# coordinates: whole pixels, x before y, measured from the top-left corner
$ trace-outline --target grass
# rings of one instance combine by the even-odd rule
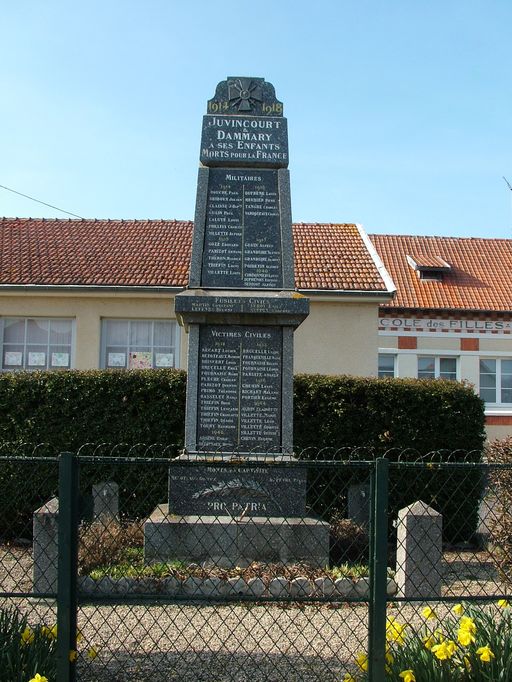
[[[99,580],[103,577],[108,576],[116,580],[124,577],[135,578],[142,578],[147,577],[161,579],[174,575],[178,572],[183,572],[187,570],[187,565],[180,561],[160,562],[149,564],[144,563],[143,549],[138,547],[133,547],[125,549],[116,563],[100,565],[90,571],[89,576],[95,580]]]
[[[143,547],[130,547],[125,549],[115,562],[110,562],[97,566],[89,572],[90,577],[97,580],[107,576],[117,580],[121,578],[148,578],[163,579],[170,576],[175,576],[183,579],[190,576],[204,577],[213,573],[218,574],[225,578],[234,577],[245,577],[250,578],[258,575],[262,577],[273,577],[284,574],[291,578],[304,575],[313,579],[320,576],[330,577],[334,580],[341,578],[346,578],[354,580],[368,576],[368,566],[364,564],[355,564],[345,563],[334,568],[318,569],[313,569],[300,565],[285,566],[260,564],[254,563],[247,568],[235,567],[231,569],[203,569],[195,563],[188,563],[177,560],[144,564]]]

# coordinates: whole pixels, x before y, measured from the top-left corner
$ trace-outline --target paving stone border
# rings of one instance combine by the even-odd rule
[[[155,594],[179,597],[204,597],[211,598],[240,596],[246,597],[303,598],[311,597],[368,599],[370,591],[369,578],[365,577],[354,580],[347,578],[333,579],[329,577],[320,577],[313,581],[304,576],[289,580],[283,576],[278,576],[267,582],[255,576],[247,581],[243,578],[233,577],[226,580],[215,576],[204,578],[191,576],[182,581],[172,576],[163,579],[153,578],[135,578],[123,577],[117,580],[108,575],[96,580],[88,576],[81,576],[78,580],[78,588],[81,595],[94,596],[135,595],[140,594],[148,595]],[[387,584],[387,594],[391,597],[397,594],[398,588],[394,579],[389,578]]]

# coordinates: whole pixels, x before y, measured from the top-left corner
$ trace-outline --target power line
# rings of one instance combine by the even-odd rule
[[[0,184],[0,188],[11,192],[33,201],[54,209],[72,216],[77,218],[84,219],[83,217],[60,208],[40,200],[5,186],[1,185]]]

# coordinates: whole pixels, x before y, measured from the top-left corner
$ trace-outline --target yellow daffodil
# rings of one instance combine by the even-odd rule
[[[437,640],[436,640],[434,635],[432,633],[431,635],[424,637],[422,641],[426,649],[431,650],[434,645],[435,645]]]
[[[491,650],[489,646],[485,646],[477,649],[476,652],[482,662],[490,662],[492,658],[496,657],[495,656],[494,654]]]
[[[425,619],[437,619],[437,615],[433,609],[431,607],[427,606],[422,610],[422,614]]]
[[[508,600],[504,599],[500,599],[497,603],[499,607],[503,608],[504,609],[509,607],[509,603]]]
[[[476,634],[476,625],[472,618],[466,616],[462,616],[459,622],[459,629],[468,631],[472,634]]]
[[[44,676],[42,676],[38,673],[36,673],[35,677],[28,681],[31,682],[48,682],[48,678]]]
[[[52,640],[56,639],[57,635],[57,625],[55,625],[50,628],[48,626],[44,625],[43,625],[41,629],[41,633],[50,640]]]
[[[79,643],[83,638],[83,636],[82,632],[78,629],[77,628],[76,638],[76,642]]]
[[[456,644],[451,640],[445,640],[440,644],[436,645],[431,648],[432,653],[440,660],[447,660],[452,657],[456,650]]]
[[[462,603],[457,603],[459,604],[454,605],[452,609],[452,612],[458,616],[460,616],[463,614],[464,610]]]
[[[438,629],[435,629],[433,635],[438,639],[436,640],[440,643],[444,641],[445,639],[445,637],[442,631]]]
[[[75,650],[70,650],[69,653],[69,661],[71,662],[75,662],[77,658],[77,651]]]
[[[90,660],[94,660],[98,655],[98,651],[97,647],[93,646],[91,646],[87,652],[87,656]]]
[[[356,662],[359,668],[365,673],[368,669],[368,657],[366,653],[362,652],[361,652],[357,654],[356,658]]]
[[[470,659],[466,656],[464,656],[463,659],[464,666],[467,671],[470,672],[471,672],[471,664]]]
[[[413,670],[409,669],[403,671],[399,673],[399,677],[403,679],[404,681],[405,682],[416,682],[416,679]]]
[[[469,646],[470,644],[474,644],[475,640],[475,635],[469,630],[462,628],[461,627],[457,634],[457,641],[464,646]]]
[[[29,644],[33,643],[34,639],[34,633],[31,628],[27,626],[23,631],[21,634],[21,642],[24,644]]]
[[[404,632],[408,624],[402,624],[397,621],[393,618],[389,618],[386,623],[386,639],[389,641],[393,641],[400,645],[404,644],[405,640]]]
[[[347,672],[345,674],[342,682],[357,682],[356,678],[351,675],[351,674]]]
[[[463,646],[469,646],[470,644],[475,642],[475,637],[473,633],[467,629],[461,628],[458,630],[458,634],[457,638],[459,643]]]

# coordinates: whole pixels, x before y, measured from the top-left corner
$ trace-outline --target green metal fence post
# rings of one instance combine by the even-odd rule
[[[76,665],[73,652],[76,652],[77,619],[77,566],[78,544],[78,480],[79,476],[77,456],[73,453],[66,452],[60,454],[59,469],[58,563],[57,616],[57,682],[76,682]]]
[[[370,555],[370,593],[369,616],[369,653],[368,664],[369,682],[383,682],[385,678],[386,628],[387,588],[387,557],[389,461],[385,458],[378,458],[375,462],[374,474],[372,478]]]

